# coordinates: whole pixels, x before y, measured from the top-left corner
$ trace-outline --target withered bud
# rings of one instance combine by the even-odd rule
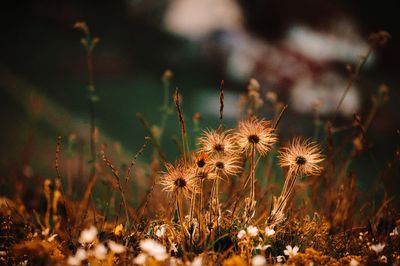
[[[201,113],[200,112],[196,112],[196,114],[195,112],[192,118],[193,121],[196,122],[200,122],[201,120]]]
[[[86,34],[88,31],[88,27],[86,23],[87,22],[81,21],[79,21],[77,22],[73,25],[74,30],[75,29],[81,30]]]
[[[162,78],[163,81],[168,81],[173,77],[173,73],[170,69],[166,69],[163,73]]]
[[[249,82],[248,89],[249,90],[254,90],[258,91],[260,90],[260,86],[259,82],[256,80],[257,79],[251,78]]]
[[[96,37],[94,37],[92,41],[92,46],[94,46],[98,43],[100,42],[100,38]]]

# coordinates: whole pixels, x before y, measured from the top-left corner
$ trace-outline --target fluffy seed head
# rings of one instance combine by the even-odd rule
[[[166,166],[166,172],[162,172],[160,179],[161,179],[160,183],[163,187],[163,190],[173,194],[178,192],[182,192],[185,197],[190,197],[191,193],[196,192],[197,188],[197,184],[195,174],[191,168],[187,167],[182,161],[177,161],[176,165],[168,164]]]
[[[240,158],[233,155],[229,155],[231,156],[217,154],[217,155],[214,156],[210,158],[208,166],[213,173],[218,175],[219,177],[226,176],[231,176],[235,175],[240,172],[241,168],[239,159]]]
[[[251,150],[253,146],[259,154],[263,156],[270,150],[272,146],[277,140],[276,136],[273,132],[274,130],[271,126],[271,122],[262,119],[252,118],[251,119],[239,122],[238,128],[238,132],[236,135],[236,139],[241,151],[248,154]]]
[[[234,137],[229,130],[223,132],[219,132],[214,130],[208,130],[203,132],[203,136],[199,138],[198,143],[200,146],[200,152],[210,155],[217,154],[221,154],[230,155],[236,151],[236,146],[234,141]]]
[[[288,167],[292,171],[298,170],[300,174],[305,175],[317,175],[321,173],[322,169],[318,164],[324,160],[320,148],[318,144],[309,140],[304,140],[300,138],[294,138],[290,143],[288,147],[283,147],[279,152],[279,165],[282,167]]]

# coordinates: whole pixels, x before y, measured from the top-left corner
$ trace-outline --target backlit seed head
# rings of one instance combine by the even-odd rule
[[[322,167],[318,164],[324,160],[322,155],[318,144],[309,140],[304,140],[300,138],[296,138],[290,142],[288,147],[283,147],[279,153],[279,163],[281,167],[288,167],[292,171],[298,170],[300,174],[305,175],[317,175],[321,173]]]

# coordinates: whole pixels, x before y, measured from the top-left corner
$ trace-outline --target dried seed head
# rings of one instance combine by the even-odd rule
[[[161,178],[160,184],[164,186],[163,190],[168,191],[166,192],[173,193],[182,192],[185,197],[189,197],[193,193],[197,191],[197,186],[196,177],[194,171],[181,161],[177,161],[176,165],[168,164],[166,165],[167,171],[161,173]]]
[[[296,138],[290,142],[289,147],[283,147],[279,153],[279,163],[281,167],[289,167],[293,171],[298,170],[300,174],[305,175],[318,175],[322,171],[322,167],[317,165],[324,160],[322,155],[318,144],[309,140],[303,140],[300,138]]]
[[[218,132],[214,130],[207,130],[209,131],[204,131],[203,136],[199,138],[198,143],[200,146],[200,152],[210,155],[215,154],[222,154],[229,155],[234,153],[237,149],[235,144],[233,135],[230,134],[231,131]]]
[[[248,120],[239,122],[238,131],[236,134],[236,139],[241,151],[245,153],[249,153],[254,146],[257,152],[261,155],[265,155],[270,150],[272,146],[277,140],[276,136],[273,132],[270,121],[259,119],[253,118]]]

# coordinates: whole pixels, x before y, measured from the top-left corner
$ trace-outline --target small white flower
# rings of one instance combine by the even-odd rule
[[[251,226],[247,227],[247,232],[249,235],[253,237],[258,235],[258,228],[254,226]]]
[[[266,264],[266,260],[264,256],[260,255],[257,255],[253,257],[252,260],[252,266],[264,266]]]
[[[370,249],[374,251],[377,254],[381,253],[383,250],[385,246],[385,244],[379,243],[380,244],[372,245],[371,244]]]
[[[140,253],[137,257],[133,259],[133,263],[141,265],[141,264],[145,264],[147,259],[148,255],[144,253]]]
[[[76,251],[75,256],[75,257],[81,261],[85,260],[87,258],[87,254],[86,250],[85,250],[81,248],[80,248]]]
[[[67,260],[67,264],[72,266],[76,266],[81,265],[82,261],[86,259],[87,258],[87,254],[85,250],[81,248],[79,248],[75,254],[74,256],[69,256]]]
[[[81,265],[81,260],[80,260],[74,256],[69,256],[67,260],[67,264],[73,266],[77,266]]]
[[[245,237],[246,233],[246,231],[242,230],[240,230],[237,235],[238,240],[239,239],[243,239]]]
[[[271,245],[263,245],[259,244],[255,249],[264,251],[265,250],[271,247]]]
[[[278,263],[284,262],[285,258],[284,256],[280,255],[278,257],[277,255],[277,259],[276,257]]]
[[[399,233],[397,227],[395,227],[391,233],[388,235],[392,236],[396,236],[400,234]]]
[[[383,255],[379,258],[379,261],[383,263],[387,263],[387,257]]]
[[[178,253],[177,244],[176,243],[172,243],[171,246],[170,251],[173,251],[174,253]]]
[[[197,257],[192,261],[191,266],[202,266],[202,257],[199,256]]]
[[[352,258],[349,265],[352,266],[358,266],[359,264],[359,262],[353,258]]]
[[[163,245],[156,241],[151,239],[146,239],[141,241],[140,242],[140,248],[144,251],[149,255],[155,258],[156,260],[161,261],[165,260],[168,256],[166,252],[166,248]]]
[[[267,226],[265,229],[265,235],[267,236],[271,236],[275,234],[275,230]]]
[[[113,241],[108,241],[108,246],[111,251],[116,254],[118,254],[122,253],[126,251],[126,247],[125,246],[120,244]]]
[[[96,246],[94,250],[94,255],[98,260],[102,260],[105,259],[107,252],[107,250],[105,246],[103,245],[105,244],[100,244],[96,245]]]
[[[50,236],[47,240],[49,242],[51,242],[55,240],[55,239],[58,235],[59,234],[54,234]]]
[[[98,232],[96,227],[92,225],[91,227],[82,231],[79,238],[79,242],[82,244],[86,244],[91,243],[96,239]]]
[[[296,256],[299,250],[299,247],[295,246],[294,245],[293,249],[291,245],[287,245],[286,248],[286,250],[284,250],[284,254],[290,257],[292,257]]]
[[[164,224],[156,227],[157,228],[155,234],[158,238],[161,238],[165,235],[166,231],[166,227]]]

